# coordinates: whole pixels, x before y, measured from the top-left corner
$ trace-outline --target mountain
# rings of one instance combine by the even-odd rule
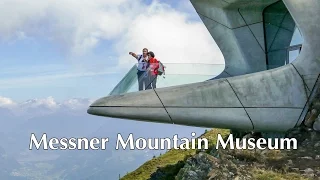
[[[13,102],[7,99],[5,102],[10,102],[8,106],[2,105],[0,109],[1,116],[0,123],[2,124],[0,132],[0,140],[7,155],[13,158],[20,166],[13,172],[20,177],[26,177],[31,179],[106,179],[106,177],[113,179],[118,178],[119,174],[123,175],[133,170],[154,156],[164,152],[166,150],[145,150],[115,149],[117,134],[119,133],[126,139],[131,132],[135,138],[143,137],[146,138],[160,138],[171,137],[176,134],[186,137],[190,137],[191,132],[201,133],[205,130],[201,128],[187,127],[168,124],[160,124],[116,119],[94,116],[87,114],[87,108],[93,101],[89,99],[77,98],[70,99],[62,102],[58,102],[52,97],[41,99],[32,99],[22,102]],[[29,150],[30,137],[33,132],[39,140],[43,133],[47,134],[48,138],[54,137],[59,138],[69,138],[73,137],[77,138],[81,138],[85,137],[89,139],[94,137],[101,138],[109,138],[106,150],[44,150],[40,149]]]
[[[81,112],[85,112],[85,111],[93,101],[94,100],[83,98],[74,98],[61,102],[56,102],[54,98],[52,97],[46,97],[48,98],[40,99],[31,99],[20,103],[16,103],[16,104],[17,105],[8,107],[14,114],[18,116],[22,116],[29,119],[32,118],[59,112],[75,112],[73,111]]]
[[[27,178],[20,177],[16,177],[13,172],[15,170],[20,168],[21,166],[15,159],[15,158],[7,154],[3,148],[1,146],[0,149],[0,179],[12,180],[25,179]]]
[[[15,116],[14,112],[7,108],[0,107],[0,132],[5,132],[13,128],[19,124],[20,123],[19,118]]]

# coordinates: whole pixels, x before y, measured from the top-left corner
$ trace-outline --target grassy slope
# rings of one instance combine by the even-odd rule
[[[148,161],[141,166],[139,168],[120,179],[123,180],[145,180],[149,178],[150,178],[151,174],[155,172],[157,169],[157,167],[163,167],[176,164],[180,161],[184,161],[187,157],[194,155],[196,152],[196,150],[177,150],[173,149],[171,150],[170,150],[166,153],[160,156]],[[208,139],[209,143],[209,151],[213,147],[217,140],[217,134],[222,134],[220,135],[225,136],[229,134],[230,132],[229,130],[221,129],[212,129],[201,136],[199,137]]]

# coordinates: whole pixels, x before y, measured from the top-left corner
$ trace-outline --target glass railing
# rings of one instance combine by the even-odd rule
[[[225,66],[224,64],[211,64],[189,63],[164,63],[165,70],[164,74],[158,75],[155,79],[155,76],[152,76],[152,65],[147,68],[149,69],[142,73],[142,74],[138,79],[137,71],[138,73],[137,67],[136,63],[123,78],[110,93],[109,95],[116,95],[143,90],[155,88],[167,87],[180,85],[193,83],[200,82],[208,80],[217,76],[224,70]],[[140,83],[140,88],[138,87]],[[156,87],[153,86],[156,85]]]

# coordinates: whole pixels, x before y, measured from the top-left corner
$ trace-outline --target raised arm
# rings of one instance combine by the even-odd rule
[[[134,52],[129,52],[130,55],[137,59],[138,58],[137,54],[133,53]]]

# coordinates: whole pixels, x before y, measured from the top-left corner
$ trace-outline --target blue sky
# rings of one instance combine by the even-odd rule
[[[95,68],[101,64],[106,67],[112,67],[115,63],[111,61],[106,61],[107,58],[113,55],[113,52],[109,50],[100,50],[108,48],[108,43],[102,43],[102,45],[98,45],[92,52],[77,58],[81,59],[85,62],[79,66],[73,61],[75,57],[70,57],[65,52],[61,52],[57,46],[55,46],[51,43],[40,38],[35,38],[35,40],[26,39],[17,41],[14,44],[2,43],[0,47],[0,52],[2,55],[0,63],[1,74],[0,83],[6,85],[0,87],[1,96],[8,97],[19,100],[23,100],[35,98],[41,98],[49,96],[53,96],[59,99],[65,99],[75,97],[93,97],[105,94],[116,82],[122,76],[121,72],[109,74],[105,73],[87,76],[83,75],[86,71],[93,72]],[[87,62],[90,66],[84,66]],[[111,86],[107,86],[109,82]]]
[[[63,100],[71,98],[97,98],[107,95],[114,86],[119,82],[126,72],[136,61],[127,55],[129,51],[140,52],[143,47],[152,48],[161,59],[172,59],[173,52],[186,52],[185,48],[196,41],[196,46],[200,44],[206,47],[203,52],[208,58],[208,63],[216,53],[211,49],[217,49],[216,45],[189,1],[154,1],[148,0],[135,2],[126,0],[117,1],[113,0],[100,1],[96,0],[76,4],[72,1],[51,1],[45,2],[37,0],[33,0],[23,6],[19,0],[5,0],[4,5],[0,10],[0,19],[3,23],[0,27],[0,96],[10,98],[16,101],[52,96],[57,100]],[[179,60],[186,61],[188,57],[197,56],[198,50],[191,47],[194,51],[181,56]],[[4,16],[6,10],[17,13],[12,17],[12,21],[8,21]],[[174,46],[168,46],[171,36],[176,38],[181,43],[173,42]],[[195,34],[200,33],[200,36],[187,39],[190,33]],[[143,25],[134,25],[142,22],[151,22]],[[158,40],[159,36],[169,39]],[[23,9],[14,5],[19,3]]]

